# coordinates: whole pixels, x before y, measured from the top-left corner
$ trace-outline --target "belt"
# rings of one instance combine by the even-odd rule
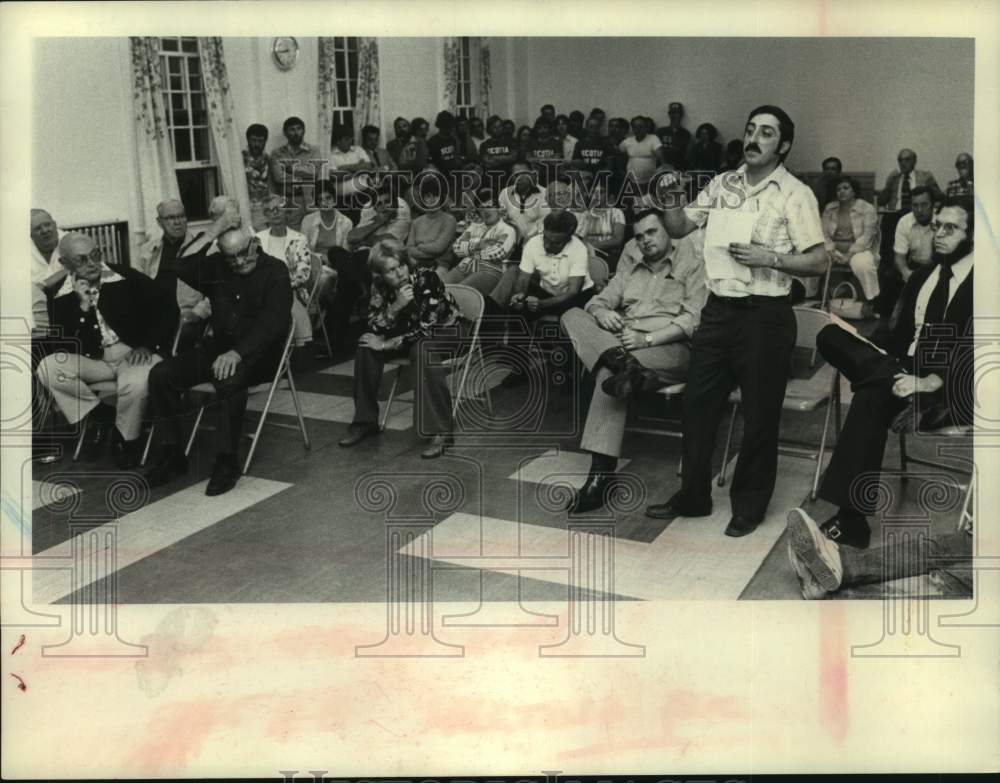
[[[713,293],[709,295],[710,300],[731,308],[744,309],[755,308],[763,305],[766,306],[771,305],[790,304],[790,295],[774,296],[752,295],[741,297],[730,297],[720,296]]]

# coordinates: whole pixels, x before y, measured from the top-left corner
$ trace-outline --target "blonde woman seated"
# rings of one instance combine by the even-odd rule
[[[497,200],[489,191],[478,194],[481,206],[473,216],[480,219],[470,220],[462,235],[453,244],[453,252],[460,261],[456,266],[441,276],[445,284],[460,283],[474,288],[486,296],[497,286],[506,268],[511,267],[511,255],[516,244],[517,230],[503,219]]]
[[[411,365],[411,377],[415,383],[413,412],[415,429],[431,439],[421,456],[426,459],[440,457],[453,439],[452,403],[447,381],[448,368],[441,366],[441,356],[460,352],[469,324],[462,319],[457,305],[434,269],[408,267],[406,247],[396,239],[386,238],[378,241],[370,252],[368,264],[373,279],[368,317],[369,331],[360,338],[355,357],[353,388],[355,415],[346,434],[339,442],[340,447],[351,447],[378,431],[379,406],[378,392],[385,362],[390,358],[409,355]]]
[[[834,183],[836,201],[827,204],[822,213],[822,224],[827,252],[831,255],[834,266],[848,266],[861,285],[865,302],[861,317],[870,317],[873,311],[872,302],[879,293],[878,265],[879,261],[878,248],[875,243],[877,216],[875,207],[859,198],[860,186],[857,180],[848,176],[840,176]]]

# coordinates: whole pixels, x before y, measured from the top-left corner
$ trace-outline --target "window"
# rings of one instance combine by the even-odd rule
[[[478,68],[479,38],[461,37],[459,48],[458,75],[456,101],[456,111],[458,116],[470,118],[476,116],[478,100]]]
[[[334,106],[332,126],[335,129],[346,125],[353,128],[358,76],[358,37],[334,37]],[[354,129],[357,134],[361,129]]]
[[[219,175],[211,139],[206,98],[203,85],[197,38],[192,37],[160,38],[161,48],[160,59],[164,82],[164,101],[180,196],[191,220],[207,219],[209,202],[219,193]]]

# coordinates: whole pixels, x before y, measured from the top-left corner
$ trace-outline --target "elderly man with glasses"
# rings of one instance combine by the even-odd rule
[[[69,273],[54,297],[52,326],[62,337],[76,343],[77,353],[57,351],[42,359],[37,370],[38,381],[48,389],[60,410],[69,422],[77,423],[99,406],[100,398],[91,388],[92,383],[115,381],[115,428],[112,434],[114,454],[118,466],[127,470],[138,464],[141,427],[147,396],[148,377],[153,366],[168,354],[178,319],[178,309],[173,297],[145,275],[123,266],[105,264],[93,238],[73,231],[59,241],[59,259]],[[103,421],[96,443],[102,445],[110,429]]]
[[[154,417],[164,425],[158,431],[164,447],[146,477],[151,487],[159,486],[187,472],[187,460],[180,446],[181,435],[178,417],[183,414],[182,394],[192,386],[211,381],[222,407],[218,429],[218,449],[206,496],[220,495],[234,486],[240,473],[237,456],[249,385],[266,381],[277,367],[290,321],[292,295],[287,264],[261,251],[258,239],[240,226],[239,215],[229,206],[208,230],[202,250],[180,259],[176,268],[178,278],[209,298],[212,308],[212,333],[192,349],[158,365],[150,375],[149,384]],[[209,252],[211,239],[215,239],[218,252]]]

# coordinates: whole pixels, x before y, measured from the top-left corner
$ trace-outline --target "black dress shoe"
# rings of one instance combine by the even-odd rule
[[[629,397],[636,391],[642,388],[644,379],[643,366],[637,361],[633,359],[627,363],[621,371],[604,380],[602,384],[602,389],[606,394],[619,399],[624,399]]]
[[[115,429],[113,423],[102,421],[98,421],[89,427],[87,435],[85,436],[84,445],[82,451],[82,457],[86,460],[96,459],[102,456],[107,448],[111,439],[111,432]]]
[[[858,521],[843,519],[836,516],[820,525],[820,529],[828,539],[835,542],[839,545],[845,545],[860,549],[865,549],[869,548],[871,531],[865,519]]]
[[[725,535],[732,537],[741,537],[752,533],[759,525],[763,520],[763,516],[755,517],[751,517],[740,514],[734,514],[725,530]]]
[[[205,491],[206,496],[217,496],[229,491],[234,487],[240,475],[240,471],[235,454],[217,454],[211,476]]]
[[[186,456],[175,448],[166,448],[161,454],[152,467],[145,472],[144,477],[150,488],[154,488],[166,484],[176,477],[185,474],[188,469],[188,461]]]
[[[342,437],[338,443],[339,447],[352,447],[369,436],[379,434],[380,431],[377,425],[372,423],[353,423],[349,425],[347,433]]]
[[[131,470],[139,465],[141,457],[141,444],[139,439],[128,441],[124,441],[119,437],[112,442],[112,454],[116,464],[119,469],[124,471]]]
[[[596,473],[592,472],[567,508],[570,514],[581,514],[596,510],[604,506],[606,493],[614,478],[614,473]]]
[[[702,506],[690,506],[675,495],[664,503],[647,506],[645,513],[647,517],[658,519],[672,519],[676,517],[702,517],[709,516],[712,512],[711,502]]]

